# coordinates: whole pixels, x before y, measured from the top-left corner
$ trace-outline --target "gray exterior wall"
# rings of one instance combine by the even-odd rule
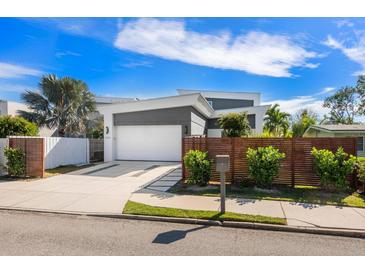
[[[207,97],[206,100],[212,102],[212,106],[214,110],[226,109],[237,108],[254,106],[254,101],[252,100],[231,99],[217,98],[211,98]]]
[[[113,119],[114,126],[135,125],[181,125],[183,126],[182,130],[183,136],[191,134],[191,113],[194,113],[205,120],[207,119],[191,106],[186,106],[188,107],[171,108],[142,111],[135,112],[114,114]]]
[[[208,129],[218,129],[220,128],[218,122],[218,118],[213,118],[215,119],[208,119],[207,123],[208,125]],[[255,114],[248,114],[247,116],[251,129],[255,129],[256,125],[255,116]]]

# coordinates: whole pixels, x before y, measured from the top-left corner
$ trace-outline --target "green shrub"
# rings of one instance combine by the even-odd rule
[[[270,187],[274,179],[277,175],[280,167],[280,161],[285,158],[285,154],[280,152],[272,146],[265,147],[259,147],[256,149],[248,148],[246,155],[248,162],[248,166],[249,178],[253,180],[257,185],[265,187]]]
[[[25,119],[19,116],[14,116],[6,115],[4,116],[0,116],[0,138],[5,138],[8,136],[36,136],[38,133],[38,128],[36,124],[32,123]]]
[[[208,160],[208,156],[207,152],[203,152],[198,150],[189,150],[184,157],[184,164],[188,171],[188,178],[187,182],[191,184],[197,184],[201,186],[206,186],[209,181],[211,174],[211,165],[212,165],[210,160]]]
[[[15,148],[5,147],[4,150],[4,154],[7,160],[5,165],[9,175],[12,176],[21,176],[25,174],[25,156],[24,152],[20,149],[19,148]]]
[[[248,119],[247,112],[243,112],[239,113],[229,113],[222,116],[218,119],[218,123],[221,129],[223,129],[222,135],[225,137],[247,137],[251,132],[251,130]]]
[[[349,187],[346,177],[353,172],[356,163],[356,159],[353,155],[349,155],[345,153],[342,147],[339,147],[335,153],[326,149],[317,149],[313,146],[311,153],[314,157],[314,165],[317,176],[319,176],[321,184],[321,187],[328,189],[339,189],[343,190]]]
[[[360,182],[364,184],[365,182],[365,158],[361,157],[358,157],[357,160],[356,165],[357,177],[359,181]]]

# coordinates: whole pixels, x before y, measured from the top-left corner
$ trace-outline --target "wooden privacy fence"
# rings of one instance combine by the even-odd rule
[[[20,148],[24,152],[25,156],[25,175],[33,177],[44,177],[45,166],[44,151],[44,138],[40,137],[27,137],[21,136],[23,137],[9,137],[9,147],[16,148]]]
[[[318,186],[320,182],[314,171],[314,159],[311,153],[312,147],[323,149],[328,149],[332,151],[336,151],[338,147],[342,147],[347,154],[357,155],[356,144],[356,138],[245,138],[235,137],[231,138],[227,137],[220,138],[200,137],[184,137],[182,144],[182,156],[191,149],[195,150],[207,151],[210,159],[214,161],[216,155],[226,154],[230,156],[230,172],[227,173],[227,181],[237,183],[244,181],[248,176],[248,164],[246,156],[247,149],[268,146],[272,146],[285,153],[286,157],[282,161],[278,176],[273,182],[277,184],[295,185],[296,184],[303,185]],[[213,163],[212,180],[219,180],[219,173],[217,173]],[[186,178],[187,172],[183,166],[183,178]],[[355,182],[355,176],[351,176],[351,180],[354,185]]]

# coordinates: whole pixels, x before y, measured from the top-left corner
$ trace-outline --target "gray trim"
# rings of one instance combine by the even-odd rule
[[[212,102],[212,106],[214,110],[228,109],[246,107],[250,107],[254,106],[254,101],[252,100],[235,99],[215,98],[211,98],[207,97],[205,98],[209,103],[209,101]]]
[[[185,107],[171,108],[142,111],[123,113],[113,114],[113,120],[114,126],[120,126],[147,125],[183,125],[182,132],[183,136],[191,134],[191,114],[192,112],[200,117],[205,120],[207,119],[198,111],[190,106]]]
[[[208,129],[219,129],[220,127],[218,123],[218,118],[214,118],[212,119],[208,119],[207,121],[207,125]],[[251,129],[255,129],[256,125],[256,115],[254,114],[248,114],[247,116]]]

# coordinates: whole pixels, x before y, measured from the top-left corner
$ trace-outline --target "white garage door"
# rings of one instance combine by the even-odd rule
[[[181,161],[181,150],[182,130],[182,126],[178,125],[155,125],[151,126],[116,126],[116,159],[121,160],[150,160],[173,161]]]

